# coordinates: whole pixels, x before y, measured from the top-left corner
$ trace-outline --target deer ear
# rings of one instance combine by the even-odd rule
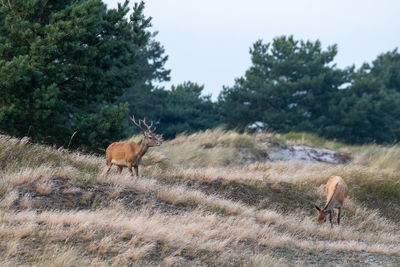
[[[316,205],[315,204],[315,208],[319,211],[321,212],[321,209]]]

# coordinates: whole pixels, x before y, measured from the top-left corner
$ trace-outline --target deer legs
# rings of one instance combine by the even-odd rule
[[[133,176],[132,168],[132,164],[133,163],[129,162],[127,163],[127,167],[132,176]]]
[[[332,228],[333,226],[332,218],[334,217],[334,212],[333,208],[330,212],[329,210],[329,218]],[[338,207],[340,208],[336,208],[338,209],[338,213],[337,220],[338,225],[340,225],[341,211],[341,207]]]
[[[333,226],[332,218],[334,214],[334,213],[333,209],[329,211],[329,218],[331,226],[332,228]]]
[[[132,169],[132,167],[134,167],[135,173],[137,178],[138,176],[139,178],[138,169],[138,164],[129,162],[127,165],[127,167],[132,176],[134,176]]]
[[[120,175],[121,173],[123,168],[121,166],[117,166],[117,170]]]
[[[109,173],[110,170],[112,166],[110,163],[109,167],[107,164],[106,169],[106,174]]]
[[[135,171],[136,177],[139,177],[138,166],[138,164],[134,162],[128,162],[127,161],[126,166],[133,177],[134,175],[132,168],[133,167]],[[110,162],[109,164],[107,161],[106,171],[106,175],[109,172],[113,164]],[[121,174],[122,171],[125,166],[116,165],[118,174]]]
[[[338,209],[338,213],[337,222],[339,226],[340,223],[341,211],[341,207],[339,207]]]

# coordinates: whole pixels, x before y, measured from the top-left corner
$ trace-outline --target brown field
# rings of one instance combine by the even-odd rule
[[[148,151],[140,168],[141,178],[132,178],[125,168],[120,176],[114,167],[108,176],[104,175],[105,158],[32,144],[26,139],[18,139],[0,136],[0,266],[199,266],[301,266],[305,265],[330,266],[400,266],[400,147],[396,145],[388,147],[374,145],[348,146],[307,134],[295,133],[284,135],[263,134],[251,135],[218,130],[182,135]],[[350,155],[352,159],[348,163],[337,165],[318,163],[298,163],[287,161],[268,162],[268,150],[287,144],[333,149]],[[341,226],[317,225],[314,204],[323,206],[325,202],[324,185],[331,175],[343,176],[351,192],[344,204]],[[268,145],[261,145],[260,140],[267,140]]]

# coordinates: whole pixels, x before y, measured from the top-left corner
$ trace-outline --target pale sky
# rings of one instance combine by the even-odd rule
[[[335,43],[338,45],[338,54],[335,59],[337,66],[342,68],[354,64],[358,67],[364,62],[370,62],[380,54],[394,49],[400,45],[400,0],[338,0],[334,1],[320,0],[246,0],[150,0],[146,2],[145,15],[152,17],[153,31],[159,32],[156,39],[163,45],[169,58],[165,68],[171,69],[171,82],[161,84],[168,90],[172,84],[176,85],[185,81],[191,81],[205,86],[204,94],[212,94],[213,99],[216,99],[223,86],[233,86],[235,78],[242,77],[251,63],[249,49],[256,40],[262,39],[265,44],[282,35],[293,35],[296,40],[320,40],[324,48]],[[102,0],[111,8],[116,8],[118,0]],[[135,2],[130,0],[130,7]]]

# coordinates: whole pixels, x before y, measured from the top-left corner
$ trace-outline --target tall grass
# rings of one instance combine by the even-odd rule
[[[338,142],[325,139],[320,137],[315,134],[306,133],[298,132],[289,132],[291,133],[283,134],[276,134],[277,138],[285,142],[290,145],[304,145],[312,147],[321,148],[332,149],[334,150],[343,149],[347,146]]]
[[[256,141],[253,137],[247,134],[241,134],[231,131],[224,131],[220,129],[215,129],[189,135],[183,134],[179,135],[174,139],[163,144],[159,149],[160,152],[164,154],[173,165],[184,165],[190,167],[221,166],[243,164],[245,154],[240,152],[244,150],[256,157],[260,156],[261,151],[257,148]]]
[[[351,154],[353,158],[353,162],[358,165],[372,167],[382,169],[400,170],[400,145],[396,144],[390,146],[386,145],[369,144],[363,145],[355,145],[353,146],[334,141],[324,139],[314,134],[304,133],[287,133],[289,134],[276,135],[277,138],[291,145],[306,145],[311,147],[324,148],[335,150]]]
[[[103,159],[90,155],[84,154],[77,152],[70,153],[66,150],[61,148],[57,149],[52,147],[34,144],[30,143],[28,138],[18,139],[2,135],[0,135],[0,171],[5,172],[9,171],[14,172],[21,169],[38,167],[44,164],[54,167],[68,166],[68,165],[86,172],[92,172],[98,170],[99,163],[103,161]]]
[[[365,145],[357,147],[352,147],[351,151],[355,156],[355,160],[354,158],[355,163],[360,165],[373,167],[380,169],[389,169],[393,170],[398,171],[400,170],[400,146],[396,144],[391,146],[381,146],[373,144],[369,145]]]
[[[27,139],[21,140],[0,136],[0,265],[77,266],[161,266],[219,266],[223,265],[242,266],[276,266],[342,263],[347,264],[369,264],[370,259],[381,260],[382,265],[397,265],[400,254],[400,176],[398,162],[400,153],[397,145],[388,147],[375,145],[349,146],[302,133],[282,135],[264,134],[248,135],[218,129],[189,135],[180,135],[176,139],[164,142],[161,147],[151,148],[142,161],[140,178],[132,177],[125,169],[121,175],[112,170],[106,177],[103,172],[104,158],[29,143]],[[277,149],[284,144],[306,145],[343,151],[351,154],[353,161],[342,165],[315,163],[309,164],[266,160],[269,148]],[[344,204],[342,224],[331,228],[329,224],[317,226],[314,205],[325,201],[324,185],[331,174],[343,176],[351,191]],[[54,205],[61,201],[70,201],[69,205]],[[343,261],[343,255],[350,255],[347,261]]]

